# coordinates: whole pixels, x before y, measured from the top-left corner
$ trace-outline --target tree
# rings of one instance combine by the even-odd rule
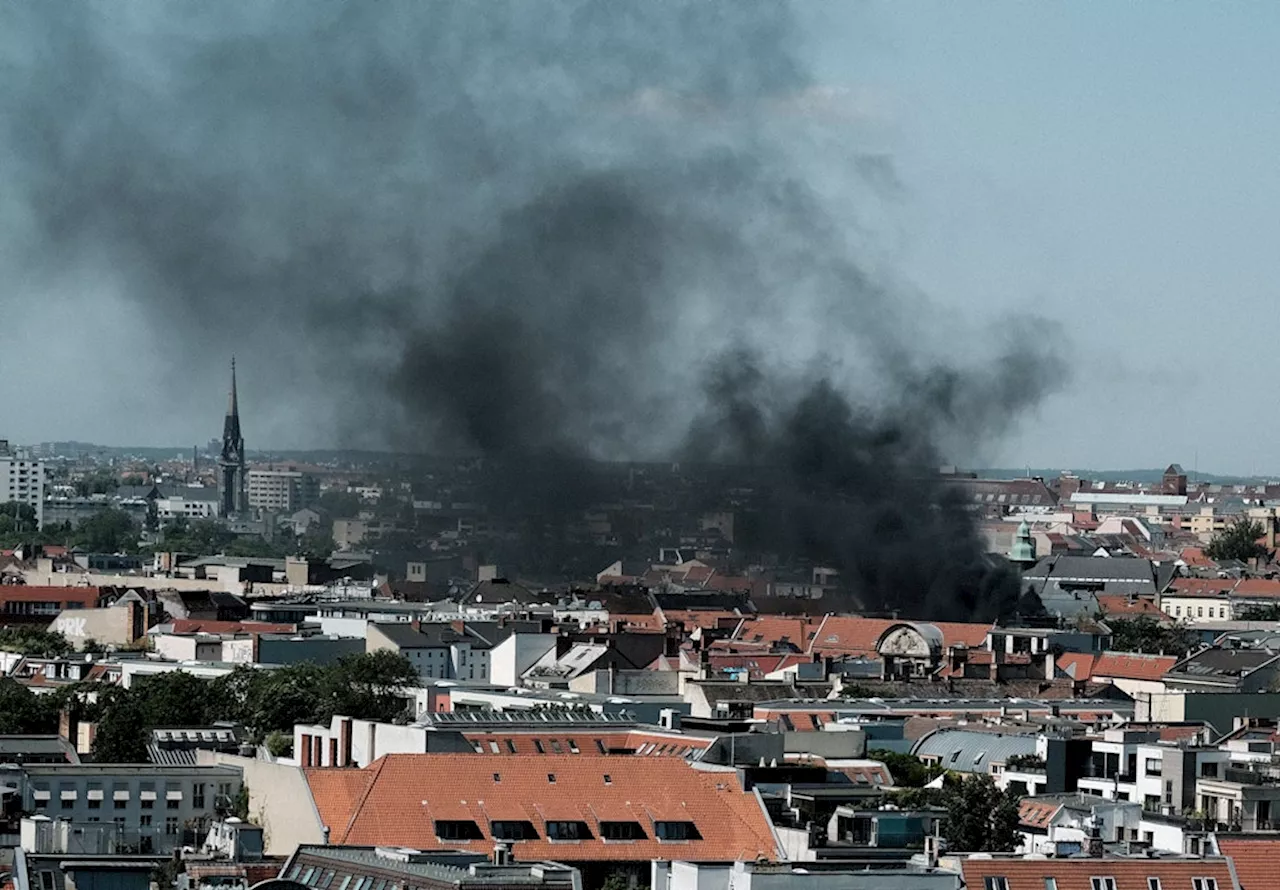
[[[1183,656],[1196,645],[1196,638],[1192,632],[1178,625],[1165,625],[1148,616],[1139,616],[1134,618],[1121,618],[1107,619],[1106,623],[1111,630],[1111,649],[1115,651]]]
[[[910,754],[895,752],[883,749],[871,749],[868,754],[870,758],[884,763],[888,769],[896,786],[917,788],[922,787],[944,771],[941,767],[923,763],[920,759]]]
[[[1010,852],[1018,845],[1019,806],[1020,798],[1015,792],[999,790],[991,776],[984,774],[975,774],[948,785],[944,799],[947,812],[944,833],[950,852]]]
[[[1254,558],[1267,558],[1268,550],[1258,541],[1265,535],[1265,530],[1261,523],[1242,517],[1221,531],[1214,534],[1210,542],[1205,548],[1205,555],[1214,560],[1236,560],[1246,562]]]
[[[1244,606],[1237,616],[1242,620],[1251,621],[1280,622],[1280,604],[1252,604]]]
[[[148,730],[143,709],[131,690],[127,690],[122,687],[111,687],[100,692],[98,702],[99,718],[92,748],[95,761],[102,763],[145,763],[148,759]]]
[[[138,530],[132,518],[120,509],[108,508],[82,521],[73,531],[69,543],[75,547],[96,553],[117,553],[137,550]]]
[[[55,631],[50,631],[37,627],[19,626],[0,629],[0,650],[38,657],[54,657],[66,655],[75,649],[62,633]]]
[[[0,734],[18,734],[49,733],[57,731],[58,721],[58,709],[49,696],[38,696],[25,686],[10,678],[0,678]]]

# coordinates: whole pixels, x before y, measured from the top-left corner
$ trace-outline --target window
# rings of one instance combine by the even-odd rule
[[[192,789],[192,806],[197,809],[203,809],[205,806],[205,783],[194,783]]]
[[[315,867],[308,867],[302,875],[298,882],[305,884],[309,884],[315,872]]]
[[[149,814],[145,814],[140,817],[140,827],[148,827],[152,826],[152,819],[153,817]]]
[[[539,739],[534,739],[533,743],[538,754],[545,754],[545,750],[542,741]]]
[[[600,754],[606,754],[607,752],[604,744],[602,740],[597,738],[595,741],[595,744]]]
[[[576,742],[572,739],[565,740],[566,741],[570,750],[574,754],[579,754],[580,750]]]
[[[600,837],[607,841],[625,841],[640,840],[646,837],[640,824],[633,821],[611,821],[600,823]]]
[[[535,840],[538,836],[535,828],[529,821],[491,821],[491,835],[496,840],[514,841],[529,840]]]
[[[41,870],[39,874],[40,876],[40,886],[41,890],[54,890],[55,884],[55,874],[50,870]]]
[[[1214,762],[1206,762],[1201,764],[1201,777],[1210,778],[1218,778],[1218,763]]]
[[[1056,877],[1050,877],[1044,877],[1044,890],[1057,890],[1057,884]]]
[[[501,782],[501,773],[493,773],[493,780],[496,784]]]
[[[1159,758],[1145,758],[1145,771],[1148,776],[1160,776],[1162,768],[1162,760]]]
[[[582,821],[552,821],[546,823],[546,835],[548,839],[560,841],[577,841],[591,838],[589,827]]]
[[[556,775],[553,773],[549,773],[547,776],[548,783],[554,784],[556,781]]]
[[[180,807],[180,800],[175,798],[166,798],[166,809],[171,810],[178,810]]]
[[[493,740],[490,740],[489,743],[490,750],[492,754],[496,754],[501,753],[497,742]]]
[[[552,739],[550,743],[554,754],[558,755],[563,753],[563,751],[560,743],[557,739]]]
[[[143,798],[140,802],[141,808],[145,810],[149,810],[154,808],[154,798]]]
[[[513,754],[517,753],[516,747],[513,740],[508,738],[504,741],[508,750],[508,753]]]
[[[87,804],[89,809],[94,810],[101,809],[102,802],[101,798],[94,797],[90,797]]]
[[[984,878],[983,890],[1009,890],[1007,878],[1003,876],[988,876]]]
[[[655,823],[655,836],[661,841],[678,841],[699,840],[701,836],[692,822],[682,821],[661,821]]]
[[[1160,877],[1147,877],[1147,890],[1162,890],[1161,881]]]
[[[477,824],[470,820],[436,820],[435,825],[435,830],[438,839],[455,841],[482,840],[483,836]]]
[[[128,803],[128,799],[114,798],[113,801],[113,808],[117,810],[122,810],[127,808]]]
[[[1090,877],[1091,886],[1091,890],[1116,890],[1116,882],[1114,877],[1107,876],[1101,877]]]
[[[172,836],[177,835],[178,831],[178,821],[177,817],[166,817],[165,822],[165,834]]]
[[[611,785],[612,783],[611,774],[604,774],[603,777],[604,784]]]
[[[1192,886],[1193,890],[1217,890],[1217,885],[1216,878],[1210,877],[1194,877],[1192,880]]]

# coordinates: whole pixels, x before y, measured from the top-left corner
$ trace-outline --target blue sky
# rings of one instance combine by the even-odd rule
[[[992,463],[1046,466],[1157,466],[1174,460],[1214,471],[1280,473],[1280,428],[1269,371],[1280,261],[1275,222],[1280,203],[1280,102],[1276,97],[1280,5],[1255,3],[953,3],[885,2],[810,8],[819,76],[868,98],[868,138],[890,153],[903,188],[891,211],[894,270],[926,292],[939,310],[986,323],[1016,312],[1034,312],[1064,325],[1074,375],[1065,388],[988,457]]]

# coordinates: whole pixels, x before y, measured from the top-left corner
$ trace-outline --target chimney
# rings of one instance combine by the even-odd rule
[[[505,842],[497,842],[494,847],[493,858],[493,862],[495,866],[508,866],[512,864],[511,845]]]
[[[421,622],[419,618],[415,618],[411,619],[409,623],[411,628],[416,632],[421,632]]]
[[[309,768],[313,766],[312,747],[312,739],[310,734],[303,733],[300,737],[301,744],[300,751],[301,766],[304,768]]]
[[[353,742],[352,735],[352,717],[341,718],[339,729],[340,746],[338,766],[346,767],[351,766]]]

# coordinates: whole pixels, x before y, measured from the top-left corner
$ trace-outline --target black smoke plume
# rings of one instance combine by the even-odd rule
[[[108,285],[127,295],[148,323],[153,347],[178,368],[212,369],[237,350],[282,407],[303,405],[314,436],[349,444],[481,454],[502,464],[505,501],[567,517],[597,496],[592,461],[679,456],[752,468],[765,498],[764,531],[790,559],[834,564],[861,604],[945,617],[1003,612],[1017,588],[987,568],[969,515],[929,475],[939,461],[997,437],[1059,378],[1057,360],[1031,336],[975,345],[981,360],[955,367],[915,345],[932,337],[928,308],[860,264],[856,201],[898,187],[890,160],[857,150],[857,104],[813,79],[805,62],[808,33],[787,4],[746,0],[672,2],[272,2],[204,5],[161,2],[60,4],[29,0],[0,7],[0,144],[9,186],[0,208],[12,255],[10,277],[94,299]],[[816,134],[835,132],[847,159],[815,165]]]

